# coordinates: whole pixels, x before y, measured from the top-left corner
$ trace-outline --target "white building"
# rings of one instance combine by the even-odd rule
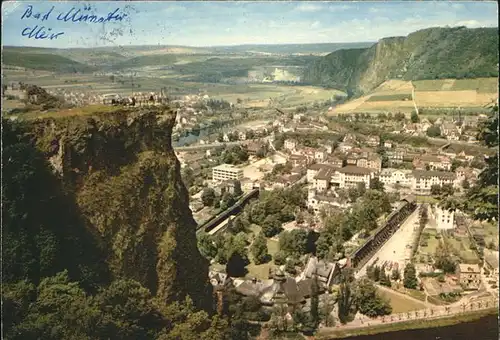
[[[414,170],[412,173],[413,176],[411,188],[416,193],[425,194],[429,194],[432,186],[437,185],[441,186],[447,184],[451,184],[453,187],[456,177],[455,173],[449,172],[436,171]]]
[[[454,220],[455,212],[440,208],[438,205],[432,205],[428,211],[430,212],[430,222],[435,225],[435,228],[441,230],[449,230],[454,228]]]
[[[373,178],[375,173],[372,169],[364,168],[356,166],[349,165],[337,170],[340,174],[339,179],[340,180],[338,184],[340,188],[345,188],[356,187],[359,183],[363,183],[367,189],[369,188],[371,179]]]
[[[212,180],[215,182],[220,182],[228,180],[241,180],[243,177],[243,169],[235,167],[234,165],[228,164],[222,164],[212,169]]]
[[[381,170],[379,177],[380,182],[381,182],[385,185],[393,185],[397,184],[402,186],[409,187],[411,186],[413,177],[412,174],[412,170],[402,169],[397,169],[387,168]]]

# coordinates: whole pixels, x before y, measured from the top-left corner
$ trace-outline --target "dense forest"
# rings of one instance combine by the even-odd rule
[[[406,37],[395,37],[382,39],[370,48],[341,50],[336,51],[312,63],[304,72],[303,81],[311,84],[332,86],[357,93],[364,93],[374,88],[387,79],[419,80],[428,79],[494,77],[498,77],[498,53],[499,41],[498,28],[484,28],[470,29],[463,26],[453,28],[429,28],[412,33]]]

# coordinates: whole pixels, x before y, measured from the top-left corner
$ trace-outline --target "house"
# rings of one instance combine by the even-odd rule
[[[245,131],[238,131],[237,134],[239,140],[241,141],[245,141],[247,138],[247,132]]]
[[[452,123],[443,123],[440,127],[442,137],[443,136],[444,136],[449,140],[459,140],[460,138],[461,132],[461,128],[456,125]]]
[[[300,165],[304,166],[307,166],[310,162],[309,158],[306,156],[297,154],[293,154],[288,157],[288,162],[290,162],[294,168],[295,167]]]
[[[324,162],[326,159],[327,158],[327,154],[325,150],[316,150],[314,154],[314,158],[316,162]]]
[[[298,145],[298,142],[296,140],[292,139],[286,139],[284,142],[284,148],[287,150],[291,151],[295,151]]]
[[[477,264],[459,264],[458,269],[458,275],[459,281],[462,286],[464,290],[478,290],[481,284],[481,270]]]
[[[406,149],[398,148],[397,149],[391,150],[387,150],[386,153],[388,160],[390,165],[399,164],[403,163],[405,157],[407,153]]]
[[[319,163],[315,163],[308,166],[306,171],[307,181],[309,183],[313,183],[314,185],[314,180],[319,171],[323,169],[336,169],[336,167],[335,167],[330,164]]]
[[[302,278],[303,277],[307,279],[312,279],[316,276],[318,282],[326,288],[330,287],[332,285],[334,269],[335,269],[335,263],[327,262],[323,260],[318,260],[318,258],[312,255],[308,260],[308,261],[302,274]]]
[[[302,176],[307,173],[307,168],[306,168],[303,166],[300,165],[293,168],[292,167],[291,174],[300,174]]]
[[[449,158],[445,156],[426,154],[414,158],[413,163],[414,168],[418,170],[430,170],[447,171],[451,171],[451,162]]]
[[[249,155],[255,156],[259,151],[264,149],[266,145],[260,142],[251,142],[247,144],[247,151]]]
[[[455,173],[450,172],[436,171],[414,170],[412,173],[412,183],[411,187],[414,192],[422,194],[430,194],[431,187],[434,185],[438,185],[441,186],[447,184],[453,185],[456,177]]]
[[[437,205],[432,205],[429,210],[429,217],[430,222],[436,229],[441,230],[450,230],[454,229],[454,220],[455,212],[443,209]]]
[[[357,140],[355,135],[350,133],[348,133],[344,136],[343,141],[344,143],[348,143],[352,144],[356,142],[356,140]]]
[[[308,208],[313,210],[315,213],[319,213],[323,207],[329,206],[338,208],[342,209],[346,209],[349,207],[349,203],[343,201],[338,197],[327,194],[321,194],[317,192],[313,189],[308,189],[308,197],[307,204]]]
[[[327,159],[325,163],[337,168],[340,168],[344,166],[344,160],[341,158],[337,156],[330,155]]]
[[[344,153],[346,153],[348,152],[355,147],[354,144],[346,142],[343,142],[338,145],[338,150]]]
[[[353,152],[351,152],[347,154],[346,161],[346,165],[357,165],[358,158],[358,154]]]
[[[377,170],[375,171],[380,171],[381,169],[382,164],[382,160],[380,156],[374,153],[372,153],[365,157],[358,158],[357,161],[356,165],[360,167],[362,167]]]
[[[336,171],[336,169],[329,167],[322,167],[318,172],[314,178],[314,180],[313,185],[315,189],[321,192],[321,191],[325,191],[329,188],[332,176]]]
[[[390,141],[388,140],[384,142],[383,146],[386,148],[391,149],[393,147],[393,143]]]
[[[368,136],[368,138],[366,140],[366,144],[372,147],[378,147],[380,144],[380,137],[378,136]]]

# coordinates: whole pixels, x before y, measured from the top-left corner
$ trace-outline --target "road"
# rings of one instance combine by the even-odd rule
[[[392,236],[375,254],[355,275],[356,279],[360,278],[366,274],[366,268],[378,258],[377,265],[382,265],[385,261],[390,262],[397,262],[401,273],[411,254],[411,248],[407,248],[407,244],[411,245],[416,234],[415,226],[418,221],[418,206],[417,209],[405,220],[401,226]]]

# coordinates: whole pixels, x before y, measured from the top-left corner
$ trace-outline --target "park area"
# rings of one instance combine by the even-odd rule
[[[377,288],[378,293],[385,298],[389,300],[391,305],[393,314],[397,313],[401,313],[423,309],[426,307],[424,303],[419,301],[416,301],[415,298],[406,297],[401,293],[385,288]]]
[[[264,280],[269,278],[269,270],[276,268],[272,258],[269,262],[257,265],[254,261],[253,257],[250,254],[250,264],[246,267],[248,271],[247,278],[255,278],[259,279]],[[279,243],[277,240],[268,238],[267,241],[268,253],[273,257],[279,250]],[[254,239],[260,231],[261,227],[254,224],[250,228],[250,239]]]

